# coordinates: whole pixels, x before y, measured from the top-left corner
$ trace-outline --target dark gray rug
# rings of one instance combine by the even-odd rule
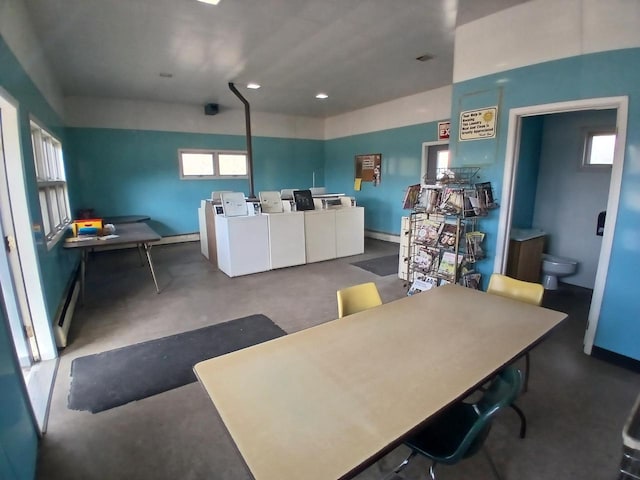
[[[75,359],[71,366],[72,379],[68,401],[68,408],[96,413],[188,384],[197,381],[192,367],[198,362],[286,335],[284,331],[264,315],[253,315],[247,317],[133,345]]]
[[[398,273],[399,255],[395,254],[352,263],[350,264],[371,272],[379,276],[385,276]]]

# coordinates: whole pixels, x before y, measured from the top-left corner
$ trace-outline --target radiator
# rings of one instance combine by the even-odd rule
[[[67,338],[69,329],[73,316],[77,302],[80,290],[79,280],[72,283],[63,306],[60,310],[58,315],[54,324],[54,334],[57,346],[62,349],[67,346]]]

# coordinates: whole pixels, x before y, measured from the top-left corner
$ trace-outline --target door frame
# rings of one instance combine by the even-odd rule
[[[628,96],[604,97],[514,108],[509,110],[509,117],[500,213],[498,227],[494,272],[503,274],[506,270],[509,236],[511,226],[517,168],[520,147],[521,119],[525,117],[586,110],[616,109],[616,126],[617,132],[607,205],[607,217],[599,257],[593,293],[584,340],[583,350],[587,354],[591,354],[601,310],[612,248],[618,211],[625,153],[628,112]]]

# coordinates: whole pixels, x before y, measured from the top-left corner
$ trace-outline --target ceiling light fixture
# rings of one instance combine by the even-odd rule
[[[217,4],[221,1],[219,0],[197,0],[203,3],[209,4],[212,5],[219,5]]]
[[[252,89],[258,89],[262,86],[256,83],[248,83],[247,86],[247,88]]]
[[[429,54],[425,54],[418,57],[416,57],[416,60],[423,62],[425,62],[433,59],[434,57],[434,56]]]
[[[173,76],[173,74],[172,73],[164,72],[160,72],[159,75],[160,77],[165,78],[172,78]]]
[[[328,98],[328,94],[324,93],[320,93],[316,94],[315,98],[320,99],[324,99]]]

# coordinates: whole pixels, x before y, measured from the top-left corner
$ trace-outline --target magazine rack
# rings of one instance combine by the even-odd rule
[[[473,167],[439,169],[435,179],[426,179],[410,213],[407,232],[408,240],[407,256],[403,259],[406,263],[406,284],[411,294],[447,283],[458,283],[471,288],[480,288],[480,273],[476,272],[474,267],[476,262],[484,257],[483,243],[484,233],[478,231],[479,219],[487,215],[490,210],[497,207],[490,182],[479,182],[479,168]]]

